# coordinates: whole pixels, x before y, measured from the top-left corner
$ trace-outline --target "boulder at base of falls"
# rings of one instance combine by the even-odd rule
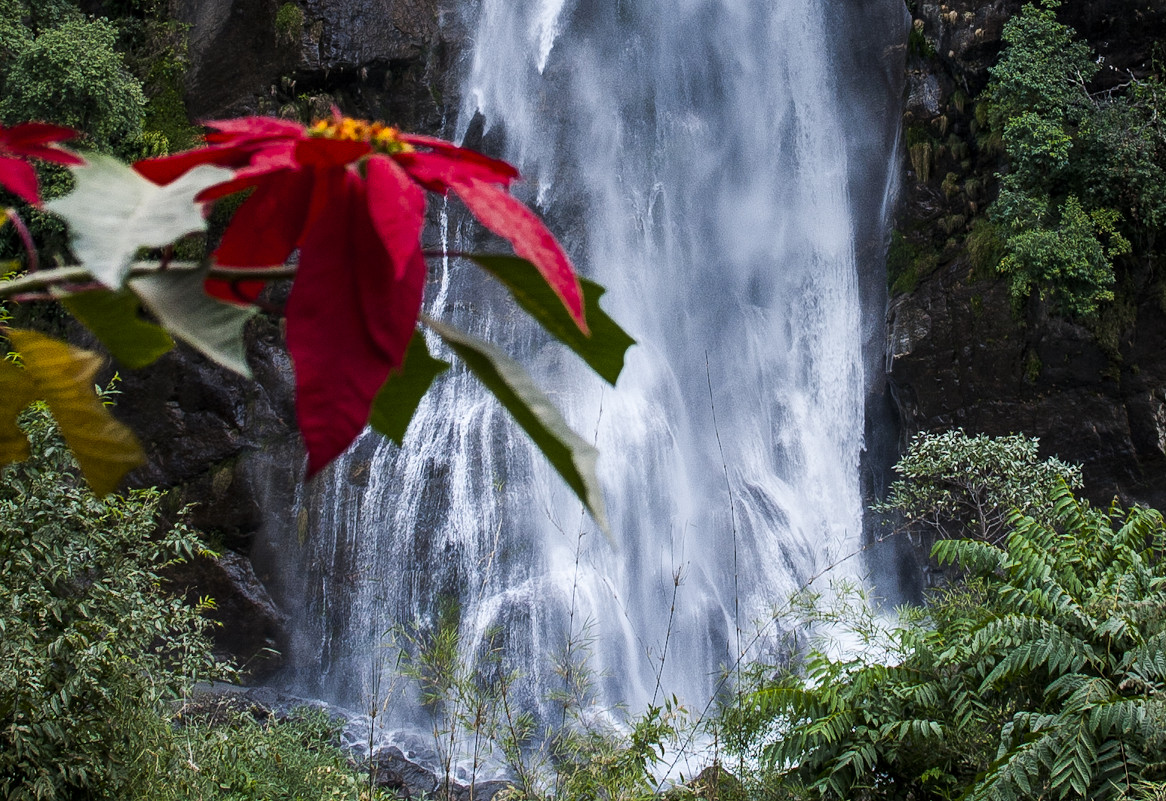
[[[409,799],[435,796],[439,794],[445,796],[444,788],[434,773],[406,758],[400,749],[394,746],[386,746],[376,750],[372,759],[375,780],[378,786],[392,791],[400,798]],[[490,801],[501,791],[511,786],[508,781],[479,781],[467,786],[454,781],[450,795],[455,801]]]

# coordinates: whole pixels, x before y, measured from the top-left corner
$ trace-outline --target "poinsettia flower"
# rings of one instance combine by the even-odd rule
[[[34,158],[64,165],[77,165],[85,163],[80,157],[52,143],[76,138],[79,134],[71,128],[38,122],[29,122],[6,128],[0,124],[0,186],[35,206],[40,206],[39,188],[35,169],[26,159]]]
[[[155,183],[167,184],[198,164],[212,164],[236,169],[233,179],[204,191],[198,199],[211,200],[244,189],[254,190],[235,213],[213,258],[223,268],[279,266],[299,247],[299,266],[287,307],[287,342],[295,367],[297,419],[308,451],[310,476],[345,450],[367,423],[372,400],[390,373],[401,366],[420,311],[427,266],[419,242],[425,214],[425,191],[456,194],[485,226],[509,241],[518,255],[534,263],[582,330],[586,332],[581,287],[568,258],[544,224],[506,190],[519,173],[509,164],[435,138],[402,134],[393,127],[336,116],[310,127],[263,117],[211,122],[206,147],[137,163],[134,168]],[[235,302],[254,299],[262,283],[207,282],[210,293]]]

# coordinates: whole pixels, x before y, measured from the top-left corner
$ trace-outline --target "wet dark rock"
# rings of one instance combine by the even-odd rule
[[[246,679],[257,680],[269,675],[280,666],[281,637],[287,617],[274,603],[257,577],[249,560],[239,554],[227,551],[217,558],[201,556],[168,571],[167,578],[176,591],[186,595],[192,604],[207,595],[214,601],[214,607],[206,616],[222,624],[213,630],[216,656],[236,659]]]
[[[284,614],[276,607],[246,557],[253,534],[262,526],[268,507],[289,503],[303,471],[304,455],[294,421],[291,386],[292,371],[276,322],[257,317],[247,329],[248,355],[256,380],[245,379],[215,364],[182,345],[144,369],[123,372],[115,414],[134,429],[147,453],[148,463],[128,476],[129,485],[169,488],[162,514],[171,521],[180,517],[200,531],[223,556],[218,560],[200,559],[172,570],[170,580],[192,600],[209,595],[218,605],[210,617],[223,624],[214,631],[217,655],[233,657],[250,680],[259,680],[278,667]]]
[[[439,784],[437,777],[430,771],[406,759],[400,749],[390,746],[378,750],[372,757],[373,769],[377,785],[395,792],[399,797],[410,798],[433,795]]]
[[[1117,351],[1103,347],[1096,333],[1085,326],[1046,316],[1036,307],[1019,320],[1012,312],[1006,285],[998,280],[969,281],[966,263],[958,261],[924,279],[913,293],[895,298],[890,307],[890,375],[903,423],[908,431],[956,428],[996,435],[1019,433],[1040,437],[1042,453],[1083,465],[1087,493],[1097,502],[1106,503],[1114,496],[1158,506],[1166,505],[1166,315],[1157,303],[1148,299],[1136,309],[1136,318],[1119,332]]]
[[[372,759],[375,780],[378,786],[393,791],[398,797],[408,799],[445,795],[447,789],[433,772],[408,759],[400,749],[394,746],[386,746],[376,750]],[[464,783],[453,782],[448,794],[456,801],[489,801],[500,792],[512,786],[510,782],[495,780]]]
[[[254,110],[254,98],[262,94],[283,73],[291,69],[298,62],[298,51],[294,44],[283,42],[277,34],[275,22],[280,0],[174,0],[171,12],[174,18],[188,26],[189,65],[186,76],[188,109],[195,118],[204,119],[236,116]]]
[[[419,59],[437,38],[439,23],[438,3],[432,0],[302,0],[301,5],[305,21],[304,38],[300,65],[308,69],[327,70],[357,69],[364,65]]]
[[[289,116],[323,116],[337,102],[346,112],[385,119],[412,129],[433,132],[441,124],[440,97],[450,89],[447,83],[450,29],[457,40],[453,0],[174,0],[172,15],[188,27],[189,67],[186,78],[186,100],[190,113],[199,120],[259,113]],[[280,30],[281,8],[298,20],[298,29]]]

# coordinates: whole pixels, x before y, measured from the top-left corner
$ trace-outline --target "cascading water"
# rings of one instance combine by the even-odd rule
[[[862,546],[861,461],[865,407],[881,369],[883,223],[891,194],[905,23],[901,0],[482,0],[466,10],[472,37],[455,137],[485,129],[485,141],[521,168],[531,195],[584,273],[608,287],[604,308],[638,340],[616,390],[606,386],[564,350],[525,327],[501,293],[462,262],[440,265],[426,298],[431,311],[517,352],[580,433],[597,441],[615,548],[600,535],[570,493],[499,407],[462,371],[454,370],[425,398],[402,449],[367,437],[304,498],[294,526],[273,526],[266,545],[284,566],[285,604],[297,606],[290,660],[296,690],[359,707],[394,681],[380,645],[393,625],[434,622],[445,605],[456,604],[467,658],[497,646],[521,673],[528,703],[537,704],[560,681],[550,668],[555,654],[589,639],[588,660],[605,700],[641,708],[666,690],[699,707],[717,691],[718,674],[745,652],[756,656],[774,641],[765,636],[768,613],[811,576]],[[465,221],[443,211],[441,236],[450,247],[466,247]],[[836,570],[856,573],[861,560],[850,559]]]

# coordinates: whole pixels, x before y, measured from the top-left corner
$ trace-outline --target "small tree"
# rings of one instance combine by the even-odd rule
[[[1100,67],[1089,47],[1076,39],[1073,29],[1056,21],[1057,0],[1044,0],[1039,4],[1028,4],[1005,25],[1002,36],[1005,46],[986,92],[989,124],[1000,133],[1009,165],[1000,179],[999,196],[987,211],[1002,240],[1003,254],[997,269],[1009,277],[1014,301],[1019,304],[1034,294],[1048,301],[1058,313],[1085,319],[1095,317],[1101,305],[1114,299],[1118,259],[1131,254],[1146,260],[1155,253],[1166,213],[1166,197],[1162,190],[1166,149],[1162,120],[1161,87],[1156,77],[1135,78],[1115,90],[1090,93],[1089,83]]]
[[[1081,488],[1081,468],[1054,458],[1041,461],[1038,455],[1039,439],[1016,435],[994,438],[983,434],[969,435],[960,429],[939,433],[920,433],[913,438],[906,453],[894,468],[901,478],[892,484],[886,500],[875,506],[876,511],[900,515],[903,528],[917,536],[926,538],[929,543],[939,539],[971,537],[993,544],[1002,544],[1007,532],[1008,519],[1015,509],[1043,520],[1051,510],[1048,500],[1063,479],[1072,490]]]

